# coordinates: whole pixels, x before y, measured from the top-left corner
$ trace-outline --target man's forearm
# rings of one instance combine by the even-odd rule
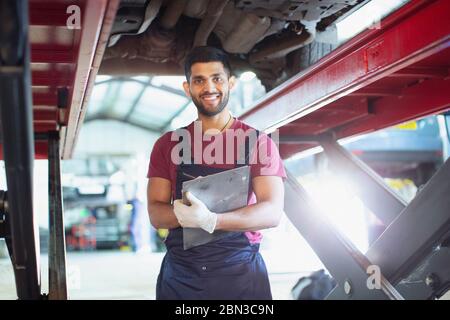
[[[171,229],[179,227],[180,225],[173,211],[173,205],[166,203],[158,202],[154,202],[148,205],[148,210],[150,218],[151,223],[155,228],[160,229]]]
[[[275,205],[268,201],[258,203],[229,212],[218,214],[217,219],[216,230],[237,231],[255,231],[275,227],[278,225],[283,212],[281,205]]]

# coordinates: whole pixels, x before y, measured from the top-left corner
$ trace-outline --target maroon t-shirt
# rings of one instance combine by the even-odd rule
[[[180,140],[180,134],[191,139],[189,145],[192,158],[196,164],[218,168],[229,169],[235,168],[236,160],[242,152],[244,145],[243,135],[247,134],[248,136],[255,137],[255,129],[235,118],[230,128],[218,134],[212,135],[202,134],[199,121],[194,128],[195,121],[189,125],[184,133],[177,131],[171,131],[166,133],[158,139],[154,145],[151,155],[147,177],[158,177],[166,179],[171,182],[172,192],[172,199],[175,199],[176,176],[176,169],[181,160],[178,152],[181,147]],[[270,137],[264,133],[260,133],[257,139],[250,138],[250,147],[251,151],[249,160],[251,169],[251,177],[264,176],[278,176],[286,179],[286,173],[276,145]],[[246,235],[251,243],[259,243],[262,238],[260,232],[245,232]],[[250,190],[248,205],[256,203],[256,198],[254,193]],[[184,152],[185,157],[190,155]]]

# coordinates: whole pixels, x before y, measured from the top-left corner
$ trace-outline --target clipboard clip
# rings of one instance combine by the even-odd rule
[[[182,171],[181,170],[181,174],[186,177],[193,179],[197,178],[198,177],[193,176]]]

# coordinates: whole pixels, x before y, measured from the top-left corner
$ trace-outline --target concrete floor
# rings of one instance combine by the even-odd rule
[[[109,251],[95,251],[93,252],[68,252],[67,257],[67,275],[70,299],[155,299],[155,289],[156,281],[163,254],[157,253],[136,254],[131,252]],[[268,269],[274,299],[291,299],[290,290],[300,277],[307,273],[292,271],[292,267],[285,263],[282,268],[276,265],[276,260],[263,252]],[[9,258],[0,258],[0,299],[16,299],[13,272]],[[48,264],[46,256],[42,254],[41,259],[42,292],[48,292]]]

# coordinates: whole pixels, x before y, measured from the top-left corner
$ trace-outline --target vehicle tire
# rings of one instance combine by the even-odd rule
[[[416,179],[417,186],[422,186],[426,184],[434,174],[437,170],[436,165],[437,164],[429,162],[427,163],[421,163],[417,168],[417,181]]]
[[[330,44],[315,42],[312,43],[294,51],[288,54],[286,57],[284,70],[278,78],[269,77],[258,74],[258,77],[265,88],[267,92],[309,67],[334,50],[337,47]]]
[[[310,66],[314,64],[322,58],[328,54],[336,48],[336,46],[330,44],[324,43],[320,43],[315,41],[310,44],[294,51],[288,54],[286,58],[287,60],[286,72],[289,78],[308,68]]]

